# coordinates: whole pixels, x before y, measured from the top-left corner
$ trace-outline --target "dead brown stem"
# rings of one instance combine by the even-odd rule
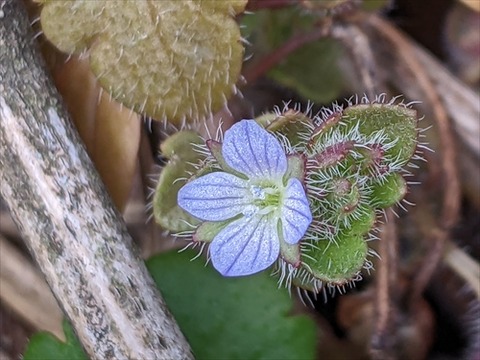
[[[389,23],[377,16],[373,15],[367,18],[368,23],[373,26],[376,30],[390,41],[396,47],[397,53],[415,77],[418,85],[423,91],[425,96],[430,104],[437,124],[441,144],[442,154],[442,163],[444,183],[448,191],[444,191],[443,205],[441,217],[439,224],[444,228],[448,230],[457,222],[459,214],[460,202],[460,190],[456,160],[455,140],[445,108],[436,90],[434,85],[422,65],[417,59],[413,48],[407,40],[405,36]]]
[[[376,70],[377,66],[371,49],[370,42],[365,33],[360,30],[358,26],[350,24],[334,23],[331,30],[331,34],[333,38],[339,40],[347,49],[351,54],[355,65],[365,89],[365,92],[369,99],[373,100],[379,93],[378,77]]]
[[[395,321],[395,313],[394,294],[393,290],[397,283],[391,281],[397,278],[396,271],[397,267],[396,263],[397,259],[396,251],[397,235],[394,212],[390,209],[386,211],[386,222],[382,228],[382,238],[379,243],[379,253],[381,260],[378,266],[375,291],[375,318],[373,331],[370,344],[370,352],[372,359],[376,360],[395,359],[393,351],[395,338],[391,335],[390,331]]]
[[[442,155],[441,162],[444,189],[442,209],[440,218],[437,224],[437,230],[432,230],[430,239],[433,243],[420,268],[414,281],[413,288],[410,299],[413,304],[421,295],[429,282],[442,257],[448,232],[456,223],[459,217],[460,201],[460,188],[456,158],[456,148],[454,136],[445,108],[428,73],[417,58],[413,47],[405,36],[389,23],[377,16],[367,16],[367,22],[371,27],[396,48],[396,53],[414,77],[418,86],[422,91],[432,109],[440,138]]]

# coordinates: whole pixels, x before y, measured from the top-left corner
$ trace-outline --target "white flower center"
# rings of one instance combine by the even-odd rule
[[[252,195],[255,200],[264,200],[266,196],[265,191],[262,187],[255,185],[251,185],[250,187],[250,191]]]
[[[244,216],[250,217],[258,213],[262,215],[268,214],[280,208],[281,196],[283,187],[276,185],[272,184],[268,184],[264,186],[256,184],[252,184],[249,188],[251,196],[251,200],[250,204],[246,206],[242,212]]]

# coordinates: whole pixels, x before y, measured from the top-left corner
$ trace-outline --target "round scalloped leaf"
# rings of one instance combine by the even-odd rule
[[[232,16],[244,10],[247,0],[198,1],[192,0],[164,0],[160,1],[130,0],[120,2],[107,0],[78,0],[74,2],[62,0],[38,0],[44,4],[41,14],[42,29],[46,37],[61,50],[67,53],[88,53],[92,69],[103,87],[118,101],[130,108],[156,119],[167,120],[176,124],[201,120],[222,107],[234,90],[241,68],[244,53],[239,28]]]
[[[405,179],[398,173],[392,173],[388,174],[382,182],[376,182],[372,184],[371,202],[375,207],[382,208],[387,208],[394,205],[403,199],[407,191],[407,185]]]
[[[347,123],[346,131],[358,125],[360,133],[368,136],[380,131],[383,131],[388,138],[388,142],[396,142],[393,146],[385,152],[385,155],[399,162],[399,164],[404,165],[408,162],[415,152],[417,141],[417,111],[400,105],[378,104],[362,104],[348,107],[343,111],[341,122]]]
[[[155,221],[165,229],[175,232],[183,231],[192,229],[192,225],[196,225],[200,222],[188,214],[177,205],[177,196],[179,189],[186,183],[177,179],[189,178],[192,172],[196,170],[194,165],[203,159],[203,155],[197,152],[192,149],[192,144],[199,144],[204,142],[199,135],[192,131],[181,131],[169,137],[161,146],[162,153],[170,159],[167,165],[162,169],[155,192],[153,202],[153,210]]]
[[[303,268],[309,269],[309,271],[315,278],[328,283],[339,284],[343,284],[351,280],[361,269],[366,260],[368,246],[362,235],[356,234],[338,234],[333,241],[323,240],[314,243],[315,247],[307,247],[303,249],[303,253],[309,256],[302,256],[302,262],[308,265]]]

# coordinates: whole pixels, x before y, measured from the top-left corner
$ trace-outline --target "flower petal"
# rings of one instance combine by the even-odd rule
[[[279,255],[279,240],[275,222],[267,216],[254,216],[250,217],[243,217],[227,225],[214,239],[210,246],[210,256],[214,267],[224,276],[241,276],[253,274],[261,271],[272,265]]]
[[[222,172],[213,172],[189,182],[179,190],[177,200],[180,207],[192,215],[202,220],[211,221],[221,221],[229,219],[241,213],[246,209],[250,197],[250,193],[247,188],[247,181],[230,174]]]
[[[312,220],[312,216],[308,200],[301,182],[295,178],[291,178],[288,182],[285,191],[283,204],[281,212],[281,218],[283,235],[284,241],[290,244],[294,244],[298,243],[305,233]]]
[[[222,148],[222,154],[227,164],[234,169],[246,175],[250,178],[264,178],[271,179],[283,177],[287,169],[287,160],[285,152],[277,139],[253,120],[242,120],[234,125],[225,132],[224,141]]]

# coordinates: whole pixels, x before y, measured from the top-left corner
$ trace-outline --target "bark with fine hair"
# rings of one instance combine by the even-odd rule
[[[28,248],[44,274],[50,287],[73,326],[85,350],[91,358],[110,359],[130,358],[135,359],[189,359],[193,358],[188,344],[168,310],[139,256],[133,247],[132,240],[120,215],[113,206],[75,130],[72,126],[60,98],[48,76],[36,46],[23,3],[19,0],[0,0],[0,193],[6,202]]]

